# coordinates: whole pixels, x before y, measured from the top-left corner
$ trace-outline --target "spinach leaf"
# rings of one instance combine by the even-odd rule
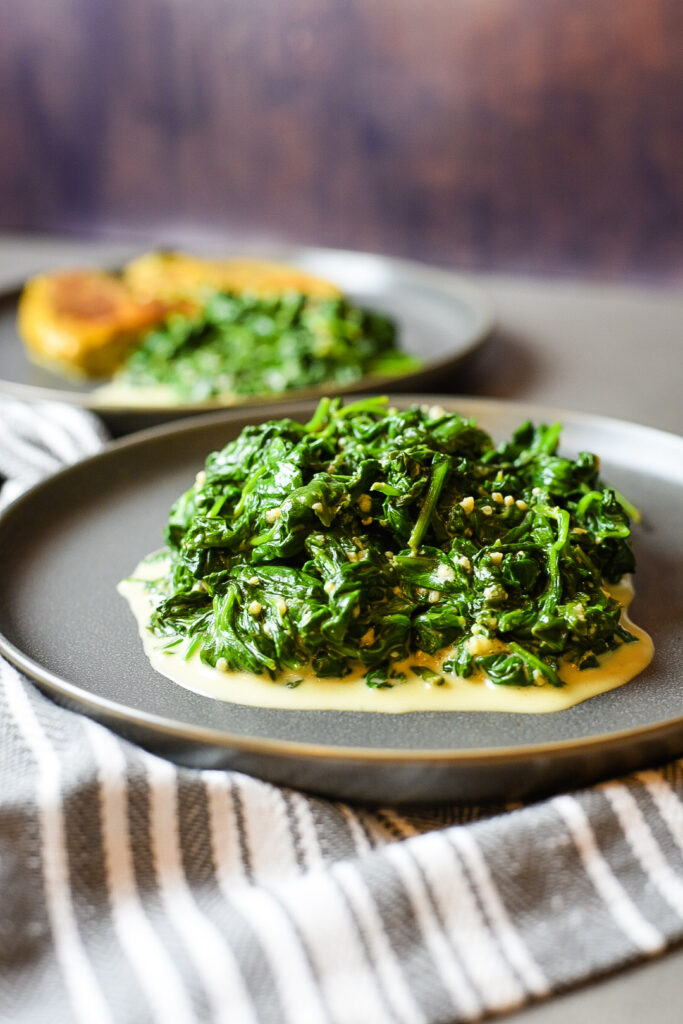
[[[169,386],[181,402],[201,402],[219,395],[247,396],[314,387],[327,383],[345,386],[367,374],[390,375],[408,373],[420,364],[414,357],[398,350],[394,321],[378,313],[360,309],[344,298],[315,298],[294,292],[273,298],[247,294],[218,293],[210,297],[199,313],[188,315],[176,313],[149,334],[130,356],[118,377],[131,387]]]
[[[436,657],[441,671],[410,666],[411,671],[437,684],[445,671],[467,676],[482,670],[497,686],[562,685],[557,669],[563,658],[583,667],[596,665],[598,656],[634,638],[620,624],[620,605],[604,587],[634,569],[627,501],[600,478],[597,457],[583,452],[574,461],[558,454],[561,426],[524,424],[499,446],[471,420],[432,407],[388,408],[386,399],[374,396],[343,406],[340,399],[323,399],[308,425],[284,419],[249,427],[221,450],[209,455],[193,486],[171,508],[165,536],[171,568],[166,578],[154,583],[158,600],[150,625],[172,643],[176,637],[196,639],[204,661],[275,677],[310,664],[321,677],[346,676],[360,663],[369,687],[391,686],[403,676],[394,666],[421,651]]]

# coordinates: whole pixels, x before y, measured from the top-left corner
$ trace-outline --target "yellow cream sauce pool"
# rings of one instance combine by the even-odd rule
[[[197,652],[186,658],[187,645],[185,641],[170,649],[163,649],[169,639],[156,636],[147,628],[154,603],[147,581],[161,576],[165,571],[163,560],[139,563],[132,576],[118,584],[119,593],[126,599],[137,622],[145,652],[155,670],[187,689],[215,699],[250,706],[296,710],[328,710],[391,713],[435,711],[485,711],[525,713],[548,713],[562,710],[622,685],[638,675],[652,660],[654,649],[650,636],[630,621],[626,612],[634,594],[629,582],[608,589],[623,604],[622,622],[638,639],[600,657],[599,667],[581,670],[569,663],[561,664],[558,673],[565,684],[561,689],[550,685],[519,687],[495,685],[483,673],[466,678],[442,672],[441,665],[448,651],[433,657],[420,653],[395,664],[397,672],[405,671],[408,679],[389,688],[369,688],[364,681],[365,668],[359,665],[356,671],[342,678],[317,678],[309,667],[285,672],[276,680],[239,671],[222,671],[202,663]],[[440,686],[426,682],[409,671],[411,665],[430,667],[445,680]],[[296,679],[304,680],[293,688],[285,684]],[[502,649],[502,645],[483,640],[491,645],[490,650]]]

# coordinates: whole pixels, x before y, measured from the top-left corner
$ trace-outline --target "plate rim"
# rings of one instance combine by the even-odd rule
[[[431,360],[410,373],[387,376],[367,375],[350,384],[333,388],[336,395],[356,394],[379,387],[391,388],[418,379],[421,374],[450,368],[477,348],[498,327],[498,319],[493,302],[486,291],[460,271],[425,262],[358,250],[331,247],[286,245],[282,244],[227,252],[224,258],[242,257],[258,258],[260,250],[265,257],[285,261],[303,257],[314,257],[370,260],[432,283],[437,282],[441,290],[465,302],[475,315],[475,324],[470,334],[456,353]],[[288,401],[310,400],[325,394],[325,387],[293,389],[286,392],[253,396],[233,405],[206,402],[177,405],[132,405],[93,401],[94,391],[79,391],[6,380],[0,375],[0,393],[13,398],[29,400],[60,401],[105,416],[159,416],[196,415],[204,413],[254,409],[262,406],[283,404]],[[17,301],[28,278],[0,287],[0,304]],[[115,271],[119,267],[103,261],[102,267]]]
[[[420,764],[477,766],[485,762],[494,766],[544,756],[587,755],[594,751],[619,748],[626,742],[646,741],[683,729],[683,714],[633,728],[576,738],[528,744],[519,747],[437,748],[432,749],[338,746],[300,741],[240,735],[205,726],[190,724],[130,707],[92,693],[53,672],[19,649],[0,631],[0,654],[50,693],[91,709],[96,719],[110,721],[153,731],[157,739],[172,738],[204,747],[208,745],[241,753],[319,761],[335,760],[350,763],[359,760],[370,761],[387,766]],[[265,419],[272,417],[272,410],[263,407],[254,410],[229,409],[148,428],[108,443],[98,452],[64,468],[41,481],[19,496],[0,512],[0,533],[9,518],[19,514],[23,504],[75,472],[130,448],[137,449],[172,434],[200,433],[215,426],[255,416]],[[644,433],[653,440],[675,445],[683,455],[683,437],[663,430],[615,418],[507,400],[466,396],[415,393],[387,396],[389,403],[461,405],[466,414],[476,416],[475,408],[532,411],[537,417],[552,416],[562,419],[563,425],[572,423]],[[291,401],[292,411],[282,415],[293,415],[299,406],[309,412],[313,403],[309,401]]]
[[[115,719],[129,725],[154,729],[162,736],[244,752],[291,758],[296,757],[324,761],[335,759],[351,763],[357,760],[369,760],[389,766],[396,764],[407,765],[429,762],[446,766],[456,763],[476,766],[483,762],[495,764],[570,753],[581,754],[621,746],[623,742],[654,739],[663,733],[683,729],[683,714],[642,727],[570,740],[561,740],[515,747],[480,747],[475,749],[435,748],[430,749],[336,746],[298,741],[239,735],[203,726],[188,726],[169,718],[131,709],[114,701],[94,695],[46,669],[20,651],[0,633],[0,652],[18,669],[53,693],[105,713],[107,720]]]

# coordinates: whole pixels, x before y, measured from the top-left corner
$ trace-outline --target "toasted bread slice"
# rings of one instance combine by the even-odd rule
[[[18,313],[18,329],[33,361],[73,377],[104,377],[112,374],[146,331],[161,321],[172,308],[170,304],[152,299],[141,299],[134,295],[122,280],[106,272],[87,270],[70,270],[37,276],[27,283],[20,298]]]
[[[279,295],[289,292],[299,292],[310,296],[336,298],[341,296],[340,290],[332,283],[292,266],[247,259],[231,260],[209,260],[175,252],[149,252],[127,264],[123,271],[124,281],[137,296],[171,301],[186,299],[199,301],[208,294],[216,291],[247,292],[262,296]]]

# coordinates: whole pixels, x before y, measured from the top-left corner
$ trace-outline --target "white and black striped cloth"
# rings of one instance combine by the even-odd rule
[[[182,769],[141,750],[88,720],[55,706],[7,664],[0,661],[0,1020],[21,1024],[184,1024],[213,1021],[228,1024],[444,1024],[483,1019],[657,953],[683,938],[683,762],[525,807],[368,811],[290,791],[235,773]],[[102,430],[90,417],[52,407],[29,410],[2,402],[2,471],[12,492],[64,460],[92,451],[101,443]]]
[[[79,460],[98,451],[108,438],[107,432],[97,417],[87,412],[62,403],[48,402],[33,405],[17,400],[0,397],[0,509],[41,479],[65,465]]]

